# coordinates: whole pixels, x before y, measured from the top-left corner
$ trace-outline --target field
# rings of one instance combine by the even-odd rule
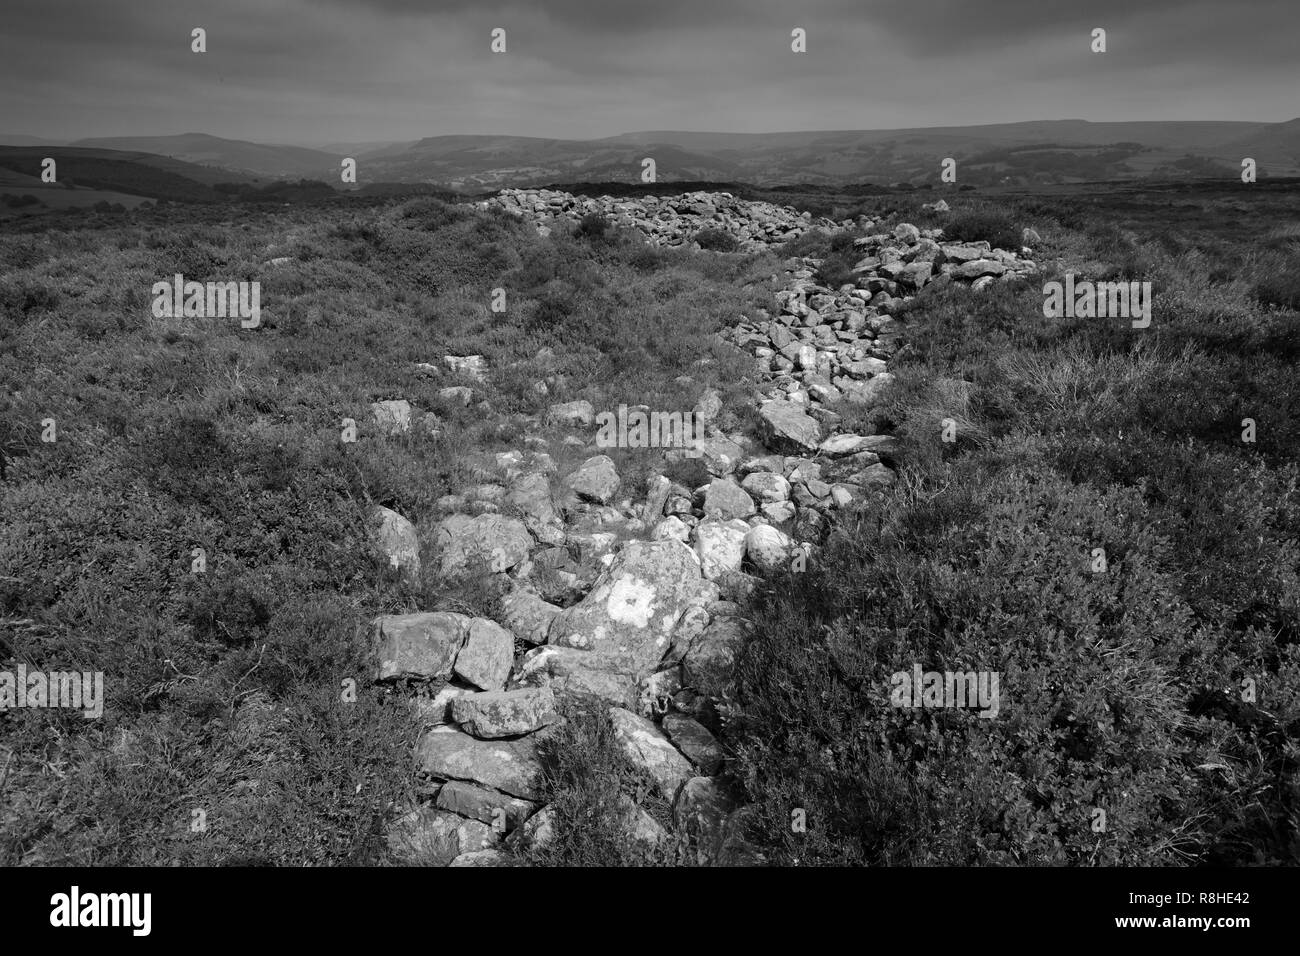
[[[615,230],[540,238],[519,221],[430,198],[178,206],[13,219],[0,223],[0,453],[0,661],[104,672],[108,699],[100,721],[51,710],[0,715],[0,864],[392,864],[386,831],[417,798],[410,757],[421,729],[403,697],[369,682],[368,623],[376,614],[443,609],[495,618],[501,595],[491,578],[443,578],[430,552],[414,582],[387,569],[366,526],[371,506],[393,507],[426,534],[449,510],[446,497],[491,480],[494,454],[545,442],[562,478],[589,454],[544,419],[553,402],[689,407],[710,387],[721,393],[726,428],[757,436],[751,361],[716,334],[771,301],[770,279],[790,255],[841,256],[828,234],[755,253],[652,249]],[[1068,272],[1153,283],[1156,317],[1148,330],[1114,319],[1045,319],[1040,281],[923,291],[908,304],[891,399],[868,425],[900,437],[900,481],[873,504],[841,513],[813,567],[797,578],[773,572],[743,601],[756,622],[731,672],[713,688],[726,763],[719,777],[748,810],[744,836],[771,862],[791,864],[1293,865],[1300,861],[1300,490],[1300,183],[1247,185],[1115,184],[1022,191],[850,193],[792,187],[760,197],[842,219],[863,213],[1002,244],[1033,228],[1044,281]],[[619,835],[622,799],[669,827],[671,810],[620,757],[599,720],[575,709],[549,759],[545,798],[557,811],[557,837],[547,849],[511,851],[514,863],[671,864],[682,858],[632,846]],[[882,707],[890,672],[915,659],[941,670],[994,665],[1016,689],[999,720]],[[174,273],[260,280],[263,327],[250,333],[234,321],[154,318],[149,287]],[[342,419],[366,420],[370,403],[400,398],[437,417],[438,429],[340,444]],[[609,451],[633,500],[661,464],[652,449]],[[486,382],[449,372],[439,358],[477,354],[488,360]],[[511,290],[505,314],[488,309],[496,287]],[[346,681],[361,687],[354,703],[340,701]],[[942,193],[951,213],[921,210]],[[206,555],[207,573],[192,573],[195,548]],[[442,390],[471,387],[466,405]]]

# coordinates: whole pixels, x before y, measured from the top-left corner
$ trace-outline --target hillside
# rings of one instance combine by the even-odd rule
[[[78,147],[153,154],[182,161],[189,164],[214,167],[243,174],[247,177],[273,178],[311,178],[338,181],[341,156],[329,152],[301,147],[263,144],[222,138],[200,133],[187,133],[169,136],[104,137],[78,140],[70,145]]]
[[[0,394],[0,624],[6,668],[99,670],[106,690],[100,719],[34,707],[5,711],[0,863],[36,865],[1060,865],[1293,865],[1298,861],[1295,746],[1300,737],[1299,252],[1300,185],[1133,184],[981,197],[810,192],[788,204],[719,193],[588,195],[525,189],[458,206],[424,197],[366,204],[144,209],[99,215],[44,236],[29,222],[0,224],[0,377],[23,386]],[[262,323],[157,314],[149,290],[178,271],[191,278],[260,282]],[[1067,279],[1151,282],[1152,320],[1044,316],[1045,289]],[[665,443],[608,423],[631,413],[699,421],[691,441]],[[896,691],[919,672],[979,676],[962,701]]]

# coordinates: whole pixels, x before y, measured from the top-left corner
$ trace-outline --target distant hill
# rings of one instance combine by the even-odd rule
[[[0,133],[0,145],[7,146],[45,146],[64,145],[63,141],[47,139],[45,138],[25,135]]]
[[[96,138],[79,140],[70,145],[83,147],[147,153],[169,157],[189,163],[220,168],[262,178],[295,178],[338,179],[342,155],[304,147],[271,145],[222,138],[199,133],[187,133],[173,136]]]
[[[0,168],[39,179],[43,158],[55,158],[59,184],[114,191],[157,199],[191,202],[208,202],[223,199],[222,195],[212,188],[218,182],[251,183],[250,177],[228,171],[208,168],[153,154],[70,147],[0,147]]]
[[[397,181],[427,181],[469,192],[561,181],[586,180],[639,181],[642,158],[653,157],[658,180],[738,180],[757,185],[797,182],[828,185],[855,182],[938,182],[942,158],[958,159],[960,181],[976,184],[1057,183],[1179,175],[1218,175],[1236,167],[1232,154],[1241,143],[1258,144],[1255,157],[1265,175],[1290,175],[1300,170],[1296,157],[1297,123],[1205,121],[1095,123],[1079,119],[954,127],[742,133],[674,131],[641,131],[593,140],[570,140],[500,135],[448,135],[390,146],[359,157],[362,174]]]

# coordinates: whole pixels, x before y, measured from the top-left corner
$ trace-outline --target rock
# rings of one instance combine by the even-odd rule
[[[709,388],[702,393],[693,410],[694,415],[701,421],[706,424],[710,423],[716,420],[722,409],[722,403],[720,395],[716,390]]]
[[[667,649],[672,633],[688,601],[700,584],[700,570],[690,550],[677,541],[629,542],[595,583],[591,591],[579,603],[557,615],[550,628],[549,644],[613,653],[628,660],[634,669],[653,669]]]
[[[519,830],[520,842],[521,847],[525,849],[543,849],[552,844],[555,838],[555,821],[557,813],[550,805],[542,809],[529,818]]]
[[[467,781],[529,800],[538,800],[541,766],[537,756],[535,736],[512,740],[481,741],[467,734],[449,727],[436,727],[425,733],[417,745],[416,757],[419,770],[436,778]]]
[[[729,478],[716,478],[707,487],[704,494],[703,510],[706,517],[723,519],[746,518],[754,514],[756,510],[753,500],[742,488]]]
[[[414,526],[405,518],[393,510],[381,506],[376,509],[375,521],[378,526],[376,534],[377,544],[388,560],[389,566],[399,571],[406,580],[415,581],[419,579],[420,569],[419,545]]]
[[[437,726],[442,726],[453,722],[451,714],[451,702],[456,698],[474,692],[467,689],[448,685],[440,689],[433,698],[423,697],[416,697],[411,700],[418,721],[422,730]]]
[[[643,513],[643,517],[646,522],[652,525],[662,517],[672,483],[662,475],[655,475],[648,484],[647,498]]]
[[[661,793],[670,801],[674,798],[680,785],[694,775],[689,762],[650,721],[622,708],[614,707],[609,712],[616,744],[633,765],[649,775]]]
[[[664,519],[654,526],[650,535],[651,540],[677,540],[684,544],[689,541],[690,527],[674,515]]]
[[[764,503],[785,501],[789,498],[790,490],[790,483],[779,474],[772,472],[760,472],[750,473],[744,480],[741,487],[752,497]]]
[[[495,867],[512,866],[511,862],[507,856],[499,851],[491,849],[462,853],[451,860],[447,867]]]
[[[524,642],[535,645],[545,643],[550,624],[554,617],[560,613],[561,608],[547,602],[537,595],[523,590],[515,590],[502,599],[501,605],[503,622],[507,629]]]
[[[744,454],[743,448],[737,443],[721,435],[715,435],[693,442],[689,457],[702,457],[709,474],[716,476],[724,476],[735,470],[737,464]],[[669,452],[668,457],[672,459],[685,454],[681,452]]]
[[[427,807],[421,807],[403,815],[388,828],[387,839],[390,852],[401,862],[429,866],[444,866],[460,854],[489,848],[497,839],[492,830],[481,822]]]
[[[786,501],[766,503],[761,506],[762,513],[771,523],[780,524],[789,521],[796,516],[796,507],[792,502]]]
[[[790,402],[771,401],[762,403],[759,410],[768,443],[775,448],[788,448],[799,451],[811,451],[818,446],[820,439],[820,427],[816,420],[810,417],[799,405]]]
[[[719,613],[712,616],[708,625],[697,639],[692,642],[683,659],[683,680],[689,686],[699,686],[715,680],[726,680],[734,663],[735,654],[745,638],[745,624],[739,616],[733,613]]]
[[[867,382],[855,382],[846,390],[845,396],[848,401],[871,406],[880,404],[887,389],[895,381],[895,376],[888,372],[881,372]]]
[[[484,382],[487,368],[486,360],[482,355],[462,356],[456,356],[448,355],[443,357],[444,364],[454,373],[459,374],[478,382]]]
[[[388,680],[402,678],[430,679],[448,677],[452,672],[453,664],[469,631],[471,619],[467,615],[451,612],[422,612],[400,615],[383,615],[374,619],[372,644],[378,661],[376,680]]]
[[[498,791],[484,788],[462,781],[449,781],[440,788],[435,803],[438,808],[487,824],[499,836],[518,828],[536,809],[538,804],[506,795]]]
[[[893,470],[882,464],[875,464],[863,470],[848,476],[847,481],[851,483],[869,488],[885,488],[891,486],[896,480],[896,474]]]
[[[589,459],[566,479],[566,484],[582,499],[606,506],[614,497],[621,482],[613,462],[608,456],[598,455]]]
[[[572,427],[588,427],[593,424],[595,412],[593,405],[588,401],[582,400],[553,404],[548,407],[548,416],[553,422]]]
[[[663,717],[662,729],[671,741],[703,774],[710,775],[716,772],[723,762],[724,756],[722,748],[712,733],[700,723],[686,716],[676,713],[669,713]]]
[[[514,481],[503,499],[503,504],[519,515],[527,528],[540,543],[555,546],[564,544],[564,533],[561,519],[554,506],[549,482],[545,475],[534,473],[521,476]]]
[[[555,697],[549,688],[542,687],[472,694],[458,697],[451,704],[453,718],[465,731],[480,739],[492,739],[516,736],[532,732],[556,721]]]
[[[470,623],[466,640],[456,659],[454,673],[469,684],[489,691],[502,690],[509,675],[513,661],[514,640],[512,634],[491,620],[476,617]]]
[[[469,405],[472,400],[473,392],[470,388],[463,386],[452,386],[443,388],[439,390],[439,398],[447,402],[465,407]]]
[[[516,681],[522,686],[549,687],[556,696],[623,706],[631,706],[638,678],[634,665],[616,655],[561,646],[549,645],[535,648],[524,656]]]
[[[978,259],[960,264],[951,272],[955,278],[966,279],[974,279],[984,276],[998,276],[1007,271],[1007,267],[1001,263],[990,259]]]
[[[736,807],[719,782],[708,776],[695,776],[686,781],[679,792],[673,806],[673,822],[675,830],[691,839],[697,850],[696,865],[711,866],[717,862],[728,816]]]
[[[484,568],[492,572],[503,572],[517,566],[526,559],[534,541],[522,521],[495,514],[484,514],[474,517],[457,514],[443,519],[437,526],[437,540],[441,553],[442,574],[453,577],[469,570]]]
[[[750,529],[744,539],[745,553],[754,565],[764,571],[771,571],[784,567],[789,563],[793,549],[793,543],[789,537],[771,525],[760,525]]]
[[[728,572],[739,570],[745,554],[745,539],[750,527],[740,519],[722,520],[711,520],[701,521],[696,530],[696,552],[699,556],[701,572],[706,579],[712,580]]]
[[[393,435],[405,433],[410,430],[412,409],[409,403],[403,400],[377,402],[371,405],[371,418],[383,433]]]

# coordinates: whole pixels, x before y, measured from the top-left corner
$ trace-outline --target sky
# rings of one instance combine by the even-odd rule
[[[0,20],[0,132],[57,138],[202,132],[235,139],[308,145],[407,140],[446,134],[505,134],[584,139],[642,130],[780,131],[970,125],[1040,119],[1286,121],[1300,114],[1299,0],[1087,0],[525,0],[4,0]],[[1107,30],[1107,53],[1090,51],[1092,29]],[[191,30],[206,29],[207,53],[191,52]],[[807,53],[791,51],[791,30],[806,30]],[[494,28],[505,29],[506,53],[490,51]]]

